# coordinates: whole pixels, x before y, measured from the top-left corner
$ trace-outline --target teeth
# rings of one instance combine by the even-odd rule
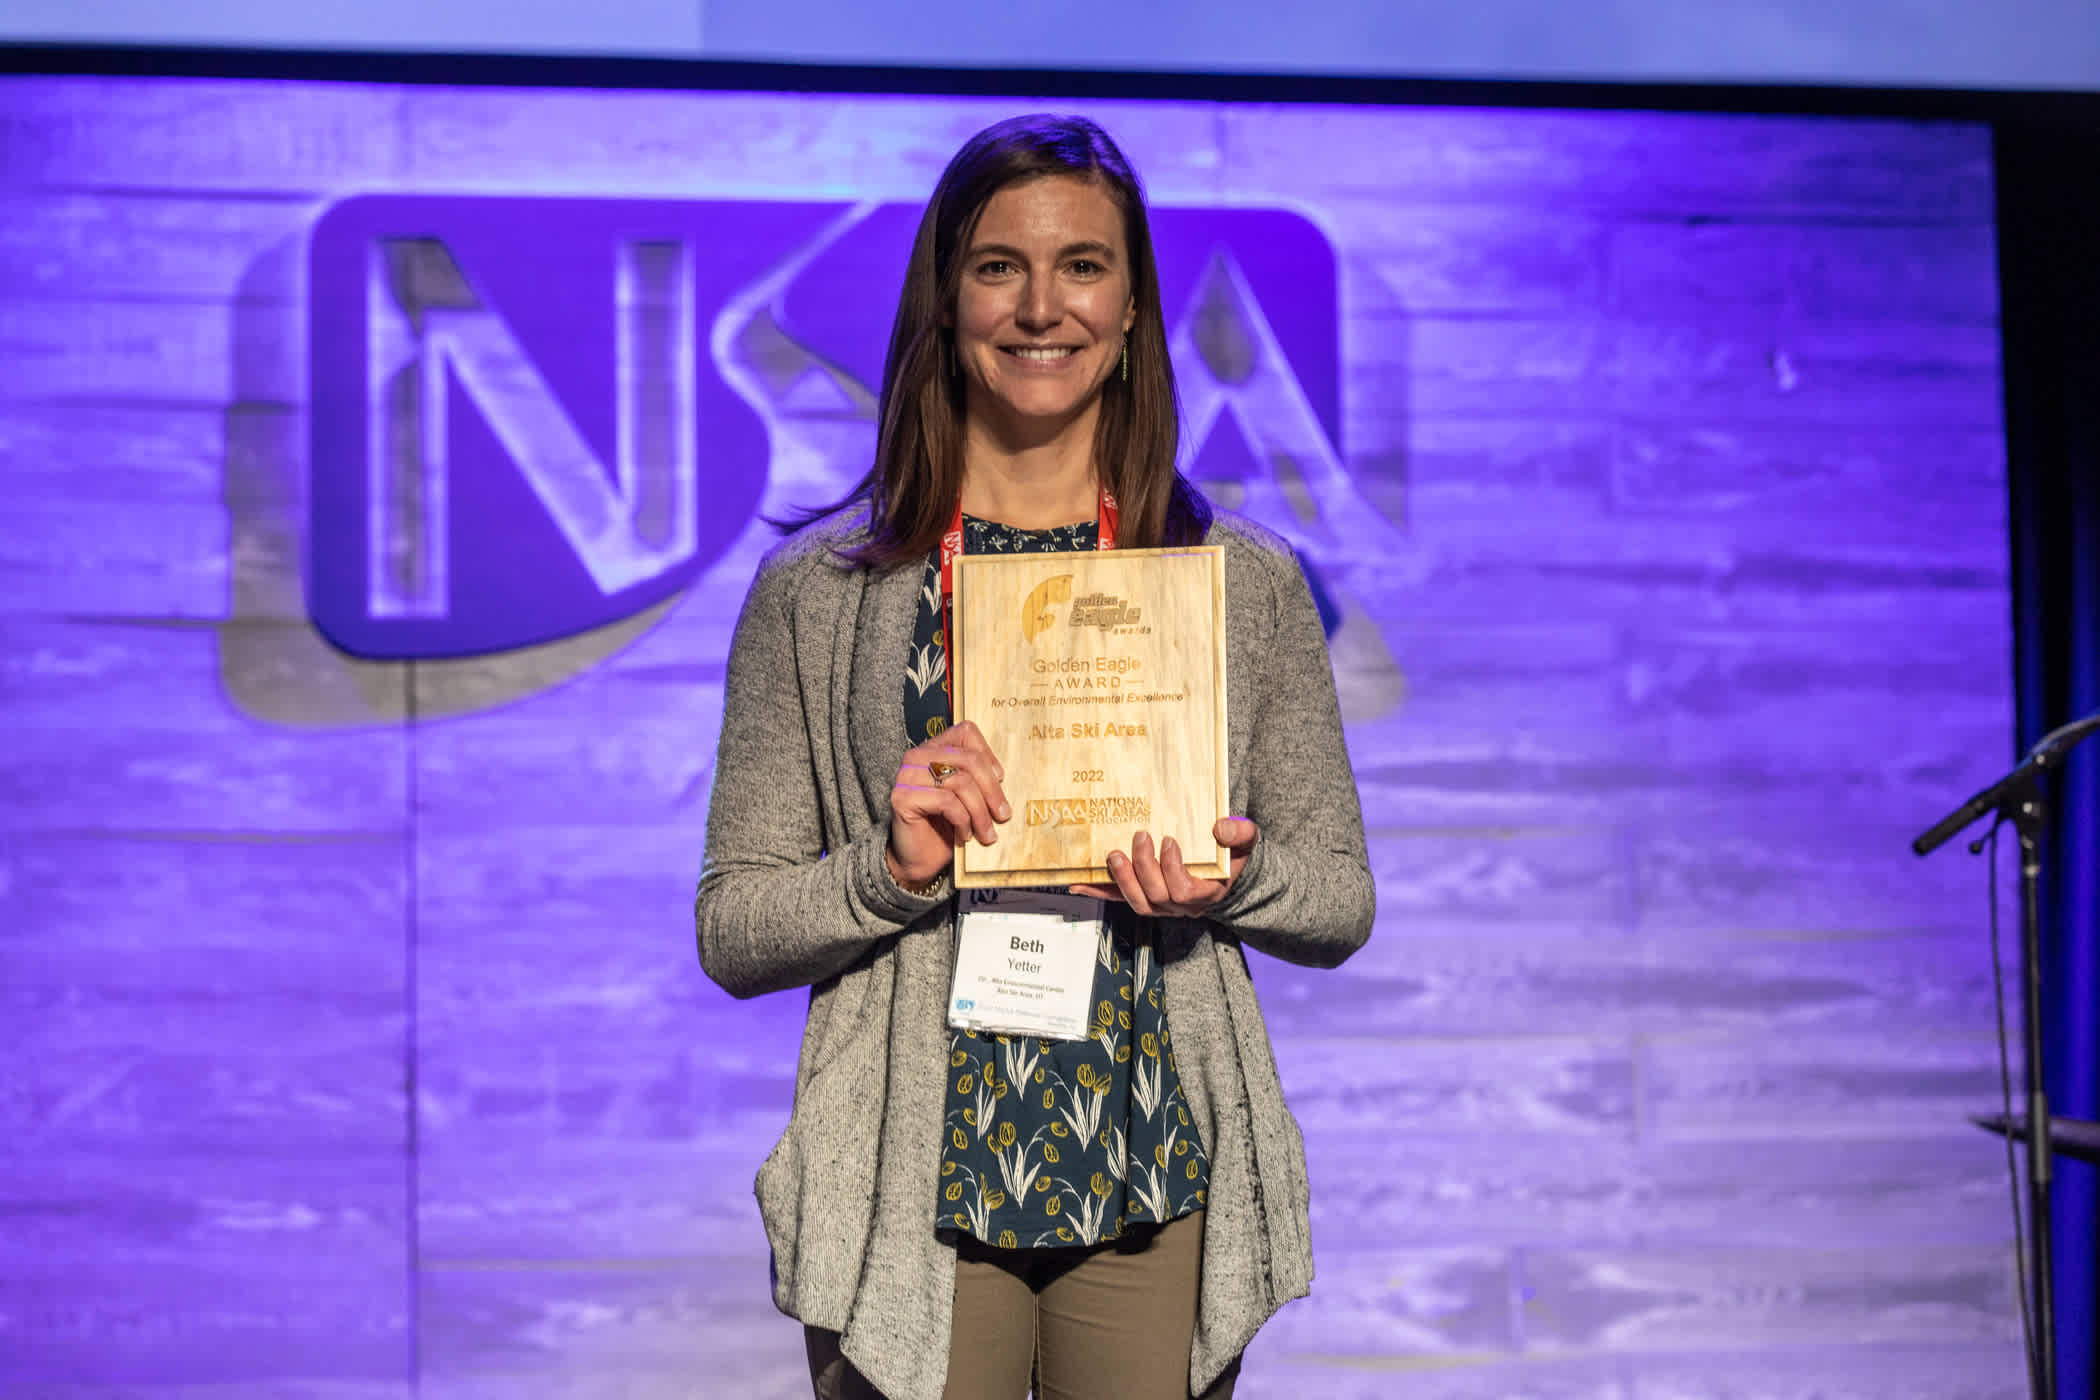
[[[1008,352],[1022,358],[1042,362],[1058,360],[1068,357],[1077,352],[1070,348],[1044,348],[1016,347]]]

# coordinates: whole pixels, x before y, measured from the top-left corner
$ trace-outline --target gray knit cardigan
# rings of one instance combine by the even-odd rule
[[[939,1400],[949,1349],[955,1254],[934,1233],[948,1034],[944,1017],[951,968],[947,891],[916,897],[895,883],[884,860],[889,796],[906,744],[901,680],[924,571],[916,565],[875,572],[841,564],[832,547],[856,537],[856,522],[833,519],[791,536],[762,562],[735,630],[696,910],[699,955],[707,975],[737,997],[811,986],[791,1117],[755,1182],[781,1311],[842,1335],[843,1354],[891,1400]],[[1284,541],[1250,522],[1222,513],[1208,538],[1226,550],[1229,771],[1234,813],[1254,819],[1262,833],[1232,891],[1204,920],[1162,920],[1155,926],[1180,1079],[1212,1163],[1190,1389],[1204,1391],[1281,1305],[1310,1291],[1308,1196],[1302,1137],[1285,1103],[1242,946],[1317,968],[1337,965],[1365,942],[1373,920],[1373,883],[1320,620],[1301,572]]]

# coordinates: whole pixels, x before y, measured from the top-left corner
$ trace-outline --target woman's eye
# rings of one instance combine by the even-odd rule
[[[1002,259],[993,259],[980,264],[978,271],[979,276],[992,277],[1008,275],[1012,270],[1012,263]]]
[[[1075,274],[1086,277],[1098,275],[1103,269],[1100,264],[1089,259],[1081,259],[1073,261],[1072,268]]]

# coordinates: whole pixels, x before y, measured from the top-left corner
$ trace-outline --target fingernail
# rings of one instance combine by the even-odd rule
[[[1178,855],[1178,846],[1174,838],[1168,837],[1162,843],[1162,853],[1170,855]]]
[[[1002,800],[997,809],[998,820],[1002,822],[1010,820],[1012,815],[1010,805]]]

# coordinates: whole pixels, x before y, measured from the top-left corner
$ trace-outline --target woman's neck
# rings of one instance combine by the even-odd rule
[[[1092,460],[1091,433],[1075,442],[1077,435],[1016,451],[1000,449],[969,432],[965,445],[965,468],[960,507],[969,515],[1022,529],[1042,529],[1096,519],[1100,492]]]

